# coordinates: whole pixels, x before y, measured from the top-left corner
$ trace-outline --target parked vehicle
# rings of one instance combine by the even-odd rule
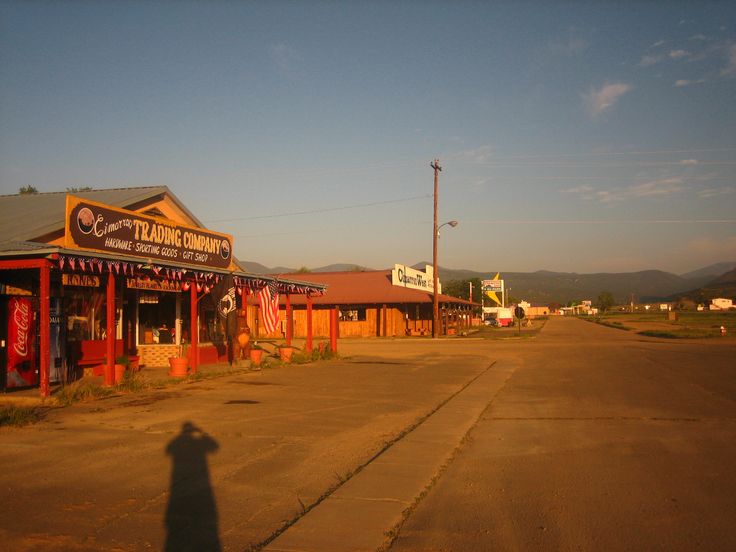
[[[510,308],[499,308],[496,315],[496,319],[500,326],[505,327],[513,325],[513,310]]]

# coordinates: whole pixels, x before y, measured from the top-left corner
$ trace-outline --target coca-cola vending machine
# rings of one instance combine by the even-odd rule
[[[17,296],[8,297],[5,307],[6,317],[4,341],[5,359],[4,383],[6,389],[36,386],[39,382],[39,376],[36,346],[36,311],[31,297]]]

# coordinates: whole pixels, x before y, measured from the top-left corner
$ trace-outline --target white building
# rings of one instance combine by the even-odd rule
[[[710,310],[728,310],[734,307],[732,299],[720,298],[715,298],[711,300]]]

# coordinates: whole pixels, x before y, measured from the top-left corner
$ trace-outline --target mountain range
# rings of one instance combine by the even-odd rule
[[[717,296],[736,297],[736,262],[721,262],[680,275],[658,270],[618,273],[598,273],[586,274],[557,272],[542,270],[534,272],[508,272],[498,271],[480,272],[469,270],[439,267],[439,276],[444,283],[454,280],[489,279],[500,272],[509,296],[535,303],[547,304],[554,303],[566,304],[570,301],[595,300],[602,291],[610,292],[617,303],[640,302],[653,302],[663,300],[673,300],[685,296],[700,301]],[[270,268],[255,262],[239,261],[245,271],[256,274],[279,274],[294,273],[298,270],[285,267]],[[353,264],[340,263],[309,269],[310,272],[332,272],[373,269]],[[412,266],[421,270],[430,263],[422,262]]]

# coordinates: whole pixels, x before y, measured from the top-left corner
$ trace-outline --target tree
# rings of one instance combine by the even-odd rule
[[[24,186],[20,188],[19,189],[19,193],[20,195],[24,195],[39,194],[38,190],[34,187],[30,185],[26,186]]]
[[[307,267],[305,266],[302,266],[295,272],[298,273],[308,273],[312,271]]]
[[[615,302],[613,297],[611,293],[607,291],[602,291],[599,295],[597,301],[597,305],[601,312],[605,312],[609,310],[613,306]]]
[[[66,190],[67,192],[72,193],[85,192],[92,191],[92,188],[88,186],[84,187],[67,187]]]

